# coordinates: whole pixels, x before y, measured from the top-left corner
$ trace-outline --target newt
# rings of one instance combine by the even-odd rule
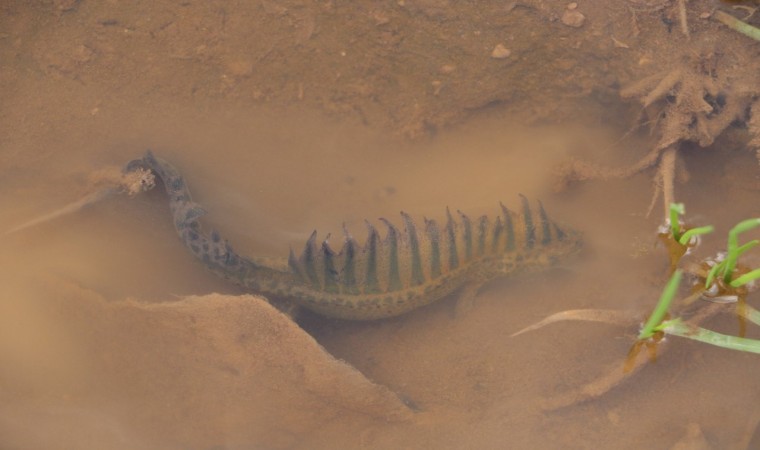
[[[521,213],[516,213],[501,205],[501,214],[490,220],[486,215],[472,221],[465,213],[457,211],[458,221],[447,208],[445,225],[441,227],[435,220],[425,219],[420,231],[411,216],[401,211],[403,231],[386,219],[380,219],[387,230],[383,238],[372,223],[366,221],[368,236],[362,247],[346,230],[342,249],[336,252],[328,242],[329,236],[318,244],[316,230],[311,235],[299,257],[291,250],[288,260],[240,256],[217,231],[205,232],[199,220],[207,212],[194,201],[182,176],[172,164],[155,156],[149,149],[142,158],[131,161],[125,168],[126,173],[145,168],[161,179],[167,193],[175,228],[183,243],[212,272],[264,297],[288,301],[326,317],[353,320],[373,320],[397,316],[459,292],[461,305],[469,305],[483,284],[496,278],[550,267],[581,249],[582,237],[579,232],[560,226],[549,218],[541,203],[535,208],[521,195]]]

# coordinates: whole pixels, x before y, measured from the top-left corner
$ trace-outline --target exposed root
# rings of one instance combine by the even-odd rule
[[[542,404],[543,410],[552,411],[574,405],[598,398],[620,385],[649,363],[653,356],[650,352],[643,351],[630,355],[630,359],[625,364],[619,361],[610,365],[602,376],[580,387],[547,399]],[[714,303],[701,303],[699,308],[688,322],[692,325],[697,326],[725,309],[725,305]],[[663,340],[656,346],[656,356],[660,357],[668,347],[668,340]],[[563,314],[559,313],[551,317]]]
[[[653,187],[654,188],[650,203],[647,209],[646,217],[649,217],[654,208],[659,197],[662,192],[662,184],[657,182],[657,177],[654,182]]]
[[[573,182],[595,179],[627,178],[654,166],[658,168],[654,182],[656,199],[662,191],[665,213],[674,198],[677,152],[682,142],[694,142],[703,147],[709,146],[733,122],[747,120],[747,112],[751,103],[760,93],[760,77],[741,61],[729,60],[728,56],[709,48],[686,58],[673,68],[650,75],[621,89],[621,98],[640,101],[642,108],[642,122],[651,124],[658,137],[651,151],[638,162],[628,167],[615,169],[596,166],[582,161],[574,160],[561,167],[557,189],[561,190]],[[757,149],[760,161],[760,113],[755,113],[748,124],[753,135],[752,145]],[[753,109],[760,110],[757,100]]]
[[[688,25],[686,7],[686,0],[678,0],[678,5],[679,21],[681,30],[685,37],[689,40],[690,36]]]
[[[711,145],[716,137],[735,120],[743,120],[745,112],[751,98],[741,85],[734,85],[731,70],[721,65],[727,62],[714,50],[702,51],[697,57],[691,57],[671,70],[647,77],[621,90],[621,97],[625,99],[638,99],[643,106],[645,114],[659,126],[660,136],[655,148],[662,150],[684,141],[693,141],[704,147]]]
[[[106,169],[93,173],[90,177],[91,189],[98,189],[77,200],[49,213],[31,220],[3,233],[5,236],[79,211],[88,206],[98,202],[116,193],[124,192],[131,196],[150,189],[154,187],[155,181],[154,175],[149,170],[141,169],[126,173],[111,169]]]
[[[140,168],[140,169],[125,172],[115,168],[107,168],[94,172],[89,176],[91,183],[95,186],[103,186],[106,188],[113,188],[130,196],[133,196],[145,191],[152,189],[155,185],[155,175],[149,170]]]
[[[559,191],[563,190],[573,183],[582,181],[593,180],[624,179],[632,176],[656,165],[660,156],[661,151],[657,149],[651,151],[643,158],[636,163],[628,167],[622,168],[610,168],[597,165],[577,159],[572,159],[562,164],[557,170],[558,180],[554,188]]]
[[[542,328],[553,323],[565,321],[583,321],[598,322],[620,326],[633,326],[639,322],[638,314],[631,311],[605,310],[594,309],[583,309],[579,310],[566,310],[549,316],[544,319],[513,334],[509,337],[514,337],[524,333]]]
[[[668,217],[669,205],[674,202],[674,184],[676,160],[677,153],[675,148],[670,147],[663,152],[658,169],[658,181],[662,187],[663,200],[665,208],[663,216]]]
[[[634,13],[637,11],[651,13],[664,10],[670,6],[673,0],[628,0],[630,10]],[[686,0],[677,0],[676,5],[680,28],[681,31],[688,40],[690,36],[688,25],[687,16]]]
[[[760,412],[755,411],[754,413],[751,413],[749,418],[748,423],[742,438],[736,448],[745,449],[757,448],[760,443]]]
[[[636,356],[629,369],[626,372],[623,362],[618,362],[611,364],[599,378],[580,387],[544,400],[541,405],[545,411],[553,411],[578,404],[598,398],[610,391],[635,374],[650,361],[650,355],[646,352],[639,352]],[[661,354],[667,347],[666,343],[660,343],[658,350]]]
[[[748,124],[749,131],[751,136],[753,136],[749,143],[750,148],[756,150],[757,159],[760,164],[760,100],[756,100],[753,104],[751,108],[750,117]]]

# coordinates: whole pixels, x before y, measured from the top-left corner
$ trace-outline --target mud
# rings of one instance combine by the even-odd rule
[[[441,219],[447,206],[476,215],[519,203],[516,193],[542,199],[551,215],[585,232],[587,247],[578,260],[550,272],[494,282],[484,288],[468,315],[453,319],[453,297],[394,320],[354,324],[305,316],[297,326],[263,303],[206,273],[177,240],[161,193],[113,197],[0,238],[0,447],[17,448],[635,448],[695,445],[734,449],[749,441],[758,419],[757,357],[674,339],[661,359],[600,399],[547,413],[540,405],[594,379],[619,360],[621,368],[637,330],[596,324],[562,323],[514,337],[509,335],[559,310],[595,308],[647,311],[656,301],[670,264],[663,249],[654,247],[661,215],[644,216],[652,197],[652,168],[623,179],[591,180],[555,194],[556,167],[571,158],[610,167],[630,167],[668,141],[688,179],[676,180],[675,199],[686,203],[689,223],[717,226],[699,251],[708,256],[724,245],[725,232],[739,220],[760,214],[756,156],[757,118],[749,106],[757,100],[758,44],[710,18],[714,7],[742,17],[727,3],[688,1],[688,39],[680,28],[679,2],[623,1],[577,3],[548,1],[467,3],[431,0],[390,2],[102,2],[62,1],[2,3],[0,11],[0,232],[12,229],[85,197],[94,187],[93,174],[111,172],[149,148],[181,167],[197,200],[209,211],[206,223],[222,232],[241,253],[284,257],[315,229],[340,235],[343,223],[363,240],[363,219],[396,218],[399,210]],[[697,111],[700,89],[745,107],[731,117]],[[719,315],[708,324],[712,330],[737,334],[736,318]],[[663,80],[680,71],[688,75],[666,89]],[[644,79],[640,89],[620,91]],[[683,128],[661,125],[688,121]]]

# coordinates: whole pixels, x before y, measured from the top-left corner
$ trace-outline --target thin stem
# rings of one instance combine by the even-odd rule
[[[680,231],[680,227],[679,216],[685,214],[685,208],[683,203],[670,203],[669,212],[671,232],[675,240],[680,242],[681,235]]]
[[[715,19],[734,30],[760,42],[760,29],[750,25],[726,13],[719,10],[716,10],[714,14]]]
[[[659,300],[654,310],[639,334],[638,339],[647,339],[653,336],[656,327],[660,325],[678,289],[682,275],[682,270],[676,270],[671,277],[663,291]]]
[[[705,284],[705,289],[709,289],[713,281],[720,271],[724,268],[726,264],[725,258],[722,262],[715,264],[708,273]]]

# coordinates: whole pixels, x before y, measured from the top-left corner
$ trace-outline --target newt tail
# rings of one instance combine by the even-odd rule
[[[342,250],[335,252],[326,240],[319,244],[315,230],[307,241],[304,249],[298,258],[292,251],[288,260],[242,257],[216,231],[204,232],[199,220],[206,212],[193,201],[184,179],[174,166],[147,151],[144,157],[130,162],[125,169],[128,173],[139,168],[149,169],[162,180],[168,195],[175,228],[183,242],[211,271],[252,291],[270,298],[285,299],[327,317],[354,320],[371,320],[397,316],[460,291],[462,305],[468,305],[482,284],[497,277],[549,267],[562,258],[577,252],[581,245],[581,234],[551,221],[540,202],[533,209],[525,197],[521,196],[521,213],[514,213],[501,204],[501,214],[491,221],[486,215],[474,221],[458,210],[456,221],[448,209],[446,223],[442,228],[433,220],[425,219],[421,231],[408,214],[401,212],[404,230],[400,230],[388,220],[380,219],[387,229],[384,237],[367,221],[368,238],[362,247],[346,231]]]

